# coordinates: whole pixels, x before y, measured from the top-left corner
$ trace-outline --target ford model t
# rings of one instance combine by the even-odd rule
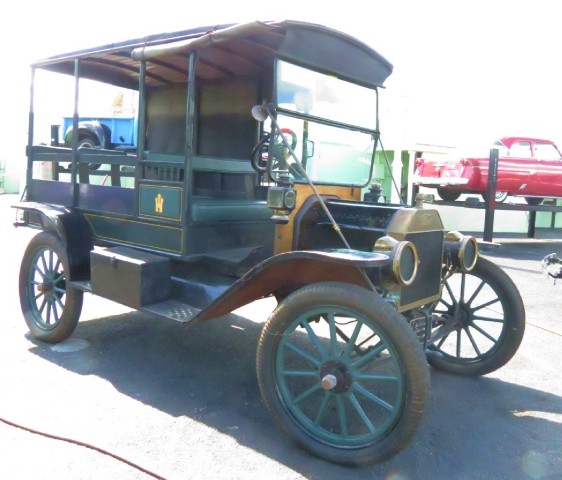
[[[382,203],[368,192],[379,142],[378,94],[393,66],[371,48],[348,35],[317,25],[284,20],[221,26],[159,35],[48,58],[31,65],[34,79],[44,70],[73,77],[74,123],[71,147],[38,143],[33,97],[31,102],[26,191],[18,224],[41,229],[26,248],[19,282],[22,311],[32,335],[45,342],[59,342],[70,336],[77,324],[85,291],[151,314],[190,325],[216,318],[263,297],[273,297],[279,302],[264,327],[257,348],[258,381],[265,404],[281,427],[304,448],[331,461],[353,464],[378,461],[397,453],[414,436],[426,407],[429,383],[428,363],[435,368],[462,375],[484,375],[504,365],[516,352],[524,331],[524,309],[516,287],[503,271],[479,255],[476,239],[444,230],[437,210]],[[79,124],[80,112],[82,85],[91,80],[135,91],[138,136],[135,149],[82,148]]]

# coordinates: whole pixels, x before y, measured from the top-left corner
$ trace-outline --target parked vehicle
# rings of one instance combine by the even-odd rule
[[[161,318],[192,325],[214,319],[260,298],[273,297],[279,302],[264,327],[256,350],[257,377],[263,400],[279,425],[305,449],[331,461],[352,464],[380,461],[402,450],[415,434],[426,409],[429,384],[428,362],[438,369],[462,375],[482,375],[500,368],[514,355],[522,339],[525,320],[523,305],[515,285],[499,267],[479,256],[475,238],[444,230],[438,211],[361,200],[361,191],[370,184],[378,138],[378,94],[393,65],[371,48],[349,35],[319,25],[290,21],[208,27],[139,39],[67,54],[34,63],[32,68],[56,71],[139,90],[139,132],[136,152],[34,145],[31,125],[25,201],[14,206],[24,213],[19,224],[42,230],[29,243],[22,262],[19,283],[22,312],[32,335],[45,342],[60,342],[71,335],[78,321],[84,292],[102,296]],[[49,181],[39,177],[35,165],[50,161],[54,175]],[[123,186],[126,178],[133,182],[131,188]]]
[[[503,202],[509,196],[523,196],[529,205],[539,205],[545,197],[562,197],[562,155],[553,141],[526,137],[504,137],[494,143],[491,148],[499,150],[496,196],[496,202]],[[427,159],[421,158],[417,161],[413,182],[418,185],[437,189],[437,193],[443,200],[454,201],[464,193],[477,193],[486,196],[489,177],[488,173],[490,150],[479,156],[468,156],[460,158]]]
[[[126,117],[116,116],[111,116],[107,117],[80,117],[78,120],[78,148],[89,148],[122,149],[135,150],[138,133],[137,131],[138,125],[135,117],[131,116]],[[75,129],[73,122],[73,117],[63,117],[62,130],[56,137],[57,143],[71,148]],[[58,138],[62,135],[62,139]]]

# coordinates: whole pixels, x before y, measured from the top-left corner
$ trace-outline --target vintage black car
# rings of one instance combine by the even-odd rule
[[[257,348],[258,380],[264,402],[282,428],[304,448],[331,461],[352,464],[381,461],[405,447],[422,421],[428,396],[430,366],[461,375],[484,375],[504,365],[515,353],[523,337],[525,313],[518,291],[507,275],[479,254],[475,238],[444,230],[438,211],[376,202],[369,189],[380,136],[378,118],[379,91],[393,66],[369,46],[346,34],[318,25],[293,21],[257,22],[216,26],[152,36],[48,58],[32,65],[33,78],[42,70],[74,76],[74,131],[78,131],[79,111],[82,80],[87,79],[136,91],[139,129],[136,152],[80,147],[80,138],[74,135],[72,148],[38,144],[32,97],[25,199],[15,206],[22,213],[17,224],[41,229],[28,246],[21,265],[20,290],[22,312],[33,336],[45,342],[61,342],[71,335],[79,319],[85,291],[187,326],[219,317],[257,299],[274,296],[278,304],[265,325]]]

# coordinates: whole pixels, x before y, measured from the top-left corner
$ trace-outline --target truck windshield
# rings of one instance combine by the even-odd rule
[[[306,169],[308,175],[315,182],[323,184],[352,185],[362,186],[369,183],[376,135],[376,90],[367,88],[279,60],[277,66],[277,101],[278,105],[277,120],[300,162]],[[297,175],[298,170],[289,166],[294,161],[287,152],[281,153],[282,149],[276,148],[272,153],[284,157],[296,182],[305,180]]]

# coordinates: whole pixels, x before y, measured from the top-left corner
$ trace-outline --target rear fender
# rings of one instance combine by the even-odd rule
[[[47,205],[31,202],[26,202],[12,206],[17,209],[25,211],[29,223],[38,224],[42,230],[58,236],[66,247],[70,269],[69,278],[73,281],[88,280],[90,276],[90,252],[94,247],[90,225],[82,214],[64,207]]]
[[[372,289],[361,268],[382,268],[390,262],[388,255],[377,253],[364,252],[353,250],[334,250],[327,251],[297,251],[279,254],[269,258],[252,269],[241,278],[228,290],[197,316],[194,321],[200,321],[218,317],[261,298],[273,295],[282,298],[294,291],[306,285],[322,282],[333,281],[348,283]]]

